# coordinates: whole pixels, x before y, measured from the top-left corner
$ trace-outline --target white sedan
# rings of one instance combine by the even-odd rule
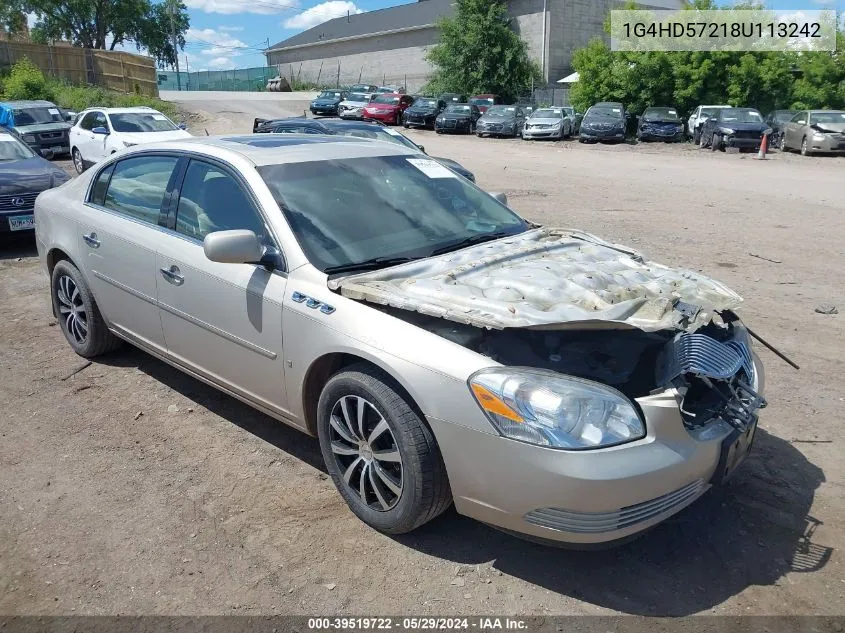
[[[69,143],[71,147],[71,153],[76,171],[80,174],[90,166],[124,148],[147,143],[180,140],[191,136],[183,127],[176,124],[163,114],[149,107],[134,107],[130,108],[94,108],[83,111],[78,115],[75,125],[69,130]]]

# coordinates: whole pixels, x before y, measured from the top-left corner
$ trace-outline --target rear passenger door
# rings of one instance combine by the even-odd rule
[[[165,337],[171,357],[188,368],[266,408],[283,413],[287,410],[282,351],[282,308],[287,276],[280,256],[274,270],[259,264],[228,264],[213,262],[205,257],[203,243],[205,236],[217,230],[250,229],[270,248],[277,248],[254,196],[248,186],[230,166],[210,160],[191,158],[178,185],[168,218],[169,230],[159,237],[157,266],[160,308]]]
[[[145,154],[125,158],[102,169],[94,179],[79,218],[79,251],[82,255],[80,265],[104,317],[111,327],[132,340],[163,354],[165,347],[157,300],[156,250],[162,234],[159,221],[173,183],[179,158],[174,156]]]

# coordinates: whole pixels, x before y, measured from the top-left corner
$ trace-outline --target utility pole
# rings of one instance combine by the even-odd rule
[[[188,59],[188,55],[186,53],[185,57],[186,75],[187,73],[186,82],[186,90],[190,91],[190,75]]]
[[[181,80],[179,66],[177,41],[177,37],[175,23],[175,13],[178,0],[168,0],[168,4],[170,11],[171,32],[172,38],[172,44],[174,52],[174,57],[176,61],[177,86],[177,90],[181,92]]]

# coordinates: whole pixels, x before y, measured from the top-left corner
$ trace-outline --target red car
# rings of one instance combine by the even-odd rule
[[[386,93],[376,96],[363,110],[363,118],[377,120],[389,124],[398,125],[402,120],[402,114],[407,107],[414,101],[412,96],[395,93]]]
[[[481,94],[473,96],[469,100],[470,105],[476,105],[483,114],[489,106],[503,104],[502,98],[497,95],[489,94]]]

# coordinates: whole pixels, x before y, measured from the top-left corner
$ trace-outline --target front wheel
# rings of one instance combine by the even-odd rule
[[[721,138],[719,135],[713,134],[710,147],[711,151],[715,152],[719,150],[721,145]]]
[[[802,140],[801,149],[801,155],[806,157],[812,155],[812,151],[810,150],[808,144],[807,139],[805,136]]]
[[[72,158],[74,166],[78,174],[82,174],[85,170],[84,162],[80,152],[77,148],[73,148],[72,153]]]
[[[409,532],[439,515],[451,504],[452,499],[446,472],[439,449],[431,431],[398,390],[393,380],[382,372],[365,365],[356,365],[340,372],[329,380],[320,396],[317,411],[319,440],[327,470],[339,492],[355,515],[368,525],[384,533],[397,534]]]
[[[696,128],[695,128],[693,132],[692,139],[693,144],[697,144],[697,145],[701,143],[701,133],[700,129]]]
[[[61,260],[54,267],[51,278],[51,292],[54,312],[61,330],[72,349],[82,357],[91,358],[112,350],[120,346],[120,340],[110,332],[79,270],[67,260]]]

